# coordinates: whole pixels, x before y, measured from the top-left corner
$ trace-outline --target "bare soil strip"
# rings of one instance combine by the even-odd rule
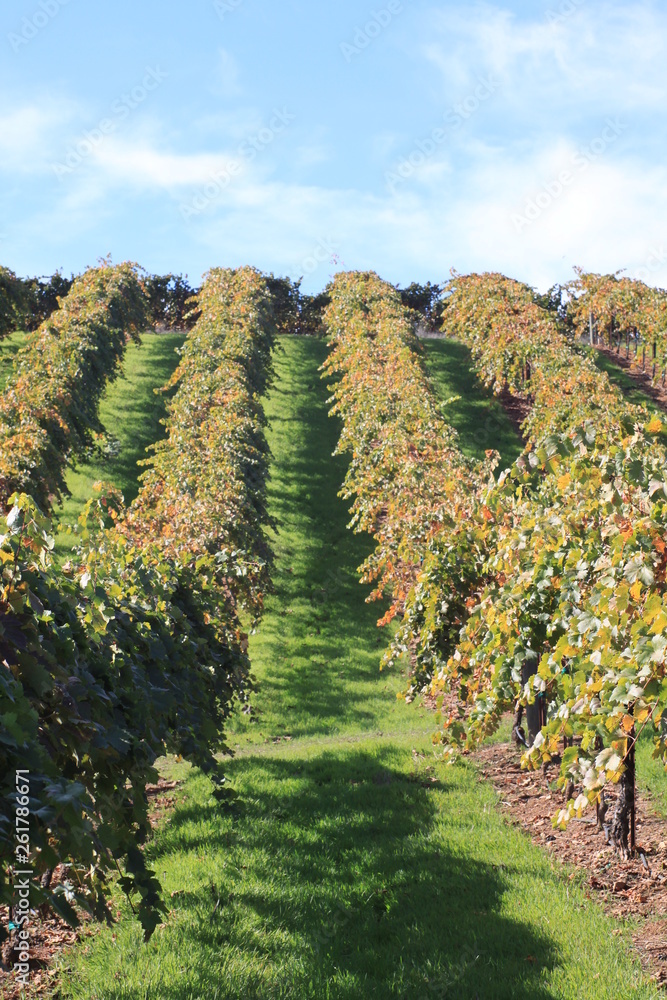
[[[521,769],[519,752],[510,744],[497,744],[481,749],[473,758],[480,770],[480,781],[490,780],[498,792],[500,809],[558,861],[574,868],[569,877],[575,879],[584,876],[588,897],[599,902],[608,914],[621,919],[634,918],[641,923],[633,939],[644,967],[655,982],[663,988],[667,987],[667,822],[651,813],[651,799],[637,791],[637,856],[626,861],[621,859],[616,850],[606,844],[604,835],[597,830],[594,813],[573,821],[566,833],[552,827],[552,818],[563,803],[563,793],[555,788],[559,765],[555,762],[543,770],[530,772]],[[615,804],[612,790],[608,796],[610,816]]]

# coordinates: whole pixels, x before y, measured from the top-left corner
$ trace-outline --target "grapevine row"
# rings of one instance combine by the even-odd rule
[[[601,823],[606,808],[604,790],[609,782],[621,780],[621,792],[610,835],[623,852],[634,845],[634,831],[628,828],[633,816],[635,721],[660,723],[662,704],[649,698],[662,673],[660,650],[651,649],[656,672],[646,672],[645,658],[635,646],[646,606],[662,598],[664,587],[660,550],[647,545],[646,514],[654,511],[646,468],[663,468],[665,452],[654,440],[663,427],[642,408],[630,406],[602,373],[564,338],[554,321],[531,301],[530,291],[495,274],[451,281],[444,326],[464,336],[472,330],[471,313],[475,314],[474,357],[501,366],[509,348],[529,358],[532,411],[525,425],[532,449],[489,497],[490,520],[485,585],[455,652],[441,668],[436,685],[459,685],[473,709],[466,724],[454,719],[446,737],[471,747],[495,728],[513,698],[541,702],[542,728],[527,756],[531,763],[551,758],[563,738],[562,779],[571,788],[578,784],[581,792],[557,818],[560,825],[595,801]],[[656,756],[666,756],[663,738],[656,736]],[[509,320],[506,304],[509,299],[514,309]]]
[[[403,612],[405,600],[415,581],[427,539],[434,531],[456,524],[457,513],[469,507],[482,472],[478,464],[465,458],[458,447],[456,433],[443,419],[428,384],[419,354],[419,345],[398,292],[373,273],[337,275],[329,289],[332,298],[324,316],[332,347],[324,366],[324,375],[335,380],[331,386],[332,411],[344,422],[336,453],[348,453],[351,457],[341,496],[353,500],[351,526],[374,536],[376,548],[360,569],[363,582],[376,584],[370,599],[390,598],[391,606],[382,621],[384,625]]]
[[[23,290],[21,281],[12,271],[0,265],[0,341],[15,329],[18,320],[23,310]]]
[[[456,275],[445,285],[444,332],[461,340],[470,348],[474,367],[481,380],[498,392],[508,387],[513,393],[530,396],[530,412],[523,429],[527,440],[534,445],[549,434],[564,431],[585,422],[594,422],[600,433],[614,430],[620,420],[638,420],[646,416],[641,410],[627,403],[621,392],[584,352],[576,348],[563,331],[556,315],[537,304],[534,292],[527,286],[498,274],[473,274],[465,276]]]
[[[186,344],[182,361],[172,380],[165,441],[155,448],[139,497],[128,510],[115,490],[101,488],[81,517],[81,546],[77,570],[51,561],[50,524],[26,494],[15,494],[0,537],[1,589],[0,596],[0,701],[3,729],[0,757],[3,808],[0,814],[0,900],[12,902],[7,871],[16,862],[14,832],[10,824],[14,774],[17,768],[31,771],[30,864],[43,882],[32,903],[47,902],[73,922],[77,905],[108,919],[108,879],[122,865],[121,885],[131,899],[148,937],[164,910],[155,873],[147,869],[141,846],[148,833],[146,785],[156,779],[155,760],[165,753],[178,753],[210,774],[224,795],[216,754],[225,753],[224,726],[235,697],[243,697],[249,685],[247,637],[239,617],[240,605],[258,613],[268,580],[267,518],[263,499],[267,454],[259,396],[269,377],[273,324],[270,298],[264,278],[250,268],[209,273],[199,301],[202,315]],[[68,865],[66,881],[51,889],[51,871],[59,864]]]
[[[65,489],[64,478],[68,462],[92,444],[94,432],[101,430],[98,415],[99,402],[107,384],[117,376],[129,337],[137,339],[146,321],[146,307],[136,268],[129,264],[116,266],[104,265],[89,270],[77,280],[57,311],[33,334],[15,359],[14,371],[0,399],[0,509],[6,509],[9,498],[16,491],[30,493],[44,511],[61,498]]]
[[[622,277],[620,273],[605,275],[586,272],[576,267],[577,277],[562,288],[567,301],[567,317],[577,336],[592,343],[607,340],[610,347],[616,343],[619,348],[624,335],[628,341],[628,355],[630,336],[634,340],[638,354],[639,341],[651,346],[651,359],[664,370],[667,363],[667,294],[664,290],[651,287],[638,280]]]
[[[527,426],[531,444],[512,470],[491,483],[478,469],[463,501],[457,491],[460,462],[440,462],[441,476],[432,478],[418,518],[429,530],[412,533],[410,489],[404,499],[405,525],[385,531],[392,488],[414,473],[385,466],[381,440],[398,436],[406,470],[412,457],[401,428],[401,412],[429,397],[425,384],[393,375],[383,381],[376,346],[386,315],[395,330],[395,344],[409,342],[388,288],[377,286],[378,305],[366,292],[367,276],[346,277],[334,293],[329,322],[334,348],[330,368],[348,373],[339,384],[336,409],[344,418],[344,441],[353,451],[353,477],[357,526],[383,531],[380,548],[385,565],[398,561],[408,533],[412,588],[392,592],[400,601],[399,651],[408,651],[416,663],[416,687],[429,683],[432,693],[457,692],[460,705],[446,721],[439,739],[452,748],[472,748],[498,727],[502,714],[517,703],[541,702],[542,730],[526,752],[526,763],[537,764],[568,746],[562,757],[562,780],[581,789],[556,818],[561,825],[594,802],[603,818],[605,786],[621,780],[621,796],[610,830],[619,848],[628,850],[632,753],[639,729],[650,719],[657,726],[656,755],[667,758],[667,739],[661,721],[667,708],[664,650],[667,645],[664,526],[667,492],[667,457],[655,440],[663,426],[641,408],[628,406],[606,379],[566,341],[551,317],[536,306],[529,291],[498,276],[459,279],[445,306],[445,327],[467,336],[480,370],[498,386],[528,373],[534,406]],[[432,423],[430,448],[438,450],[438,436],[452,432]]]

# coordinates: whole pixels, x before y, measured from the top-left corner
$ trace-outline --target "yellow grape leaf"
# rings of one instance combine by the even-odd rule
[[[654,592],[648,599],[644,608],[643,617],[646,622],[649,623],[653,621],[655,617],[659,615],[662,609],[662,599],[660,595]]]
[[[639,600],[641,595],[641,588],[642,590],[641,581],[637,580],[630,589],[630,593],[634,600]]]
[[[559,477],[557,481],[559,489],[563,490],[567,488],[570,484],[571,480],[569,473],[565,473],[565,474]]]
[[[662,612],[652,622],[650,630],[652,634],[658,634],[662,632],[667,626],[667,616]]]
[[[636,721],[641,724],[647,720],[651,714],[651,710],[648,708],[644,708],[637,713],[636,717]]]
[[[621,727],[623,731],[629,734],[631,733],[634,726],[635,720],[632,716],[626,714],[623,718],[621,723]]]
[[[650,434],[658,434],[662,431],[663,427],[661,420],[659,419],[657,415],[654,415],[649,423],[645,426],[645,431]]]

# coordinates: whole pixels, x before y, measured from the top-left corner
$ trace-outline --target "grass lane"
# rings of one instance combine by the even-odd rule
[[[405,682],[400,673],[378,674],[380,640],[374,623],[381,609],[366,606],[354,570],[368,552],[369,541],[346,531],[346,505],[336,499],[345,463],[331,457],[338,428],[326,416],[326,393],[316,372],[326,350],[320,341],[285,338],[277,358],[278,381],[268,400],[273,467],[271,507],[279,522],[275,586],[260,633],[252,638],[251,651],[258,682],[253,716],[238,715],[231,726],[231,740],[241,751],[223,766],[239,799],[225,808],[211,798],[209,782],[195,771],[188,774],[175,811],[147,849],[166,890],[170,919],[146,946],[120,898],[121,923],[84,941],[61,980],[60,997],[72,1000],[252,1000],[355,1000],[365,998],[524,1000],[647,1000],[651,996],[614,925],[496,810],[494,791],[467,765],[444,769],[434,758],[429,736],[433,721],[416,707],[396,701],[395,692]],[[181,765],[170,764],[169,774],[185,773]]]
[[[112,484],[121,490],[128,504],[136,497],[138,490],[139,461],[146,457],[146,448],[165,434],[161,421],[165,414],[164,397],[156,395],[154,390],[163,386],[176,368],[179,358],[176,352],[185,339],[182,333],[149,334],[144,335],[140,344],[131,343],[127,348],[122,373],[107,389],[100,406],[100,418],[113,446],[106,454],[97,449],[92,454],[69,469],[66,480],[70,493],[56,513],[56,519],[63,528],[75,524],[82,508],[92,494],[94,483],[101,480]],[[56,553],[64,557],[71,549],[76,540],[70,532],[56,535]]]
[[[599,370],[606,373],[612,383],[620,388],[628,402],[645,406],[651,410],[658,412],[658,408],[653,400],[641,389],[624,368],[613,359],[595,348],[584,348],[592,355],[595,365]]]
[[[459,446],[465,455],[482,460],[487,449],[496,449],[501,455],[501,469],[511,466],[523,449],[521,441],[512,424],[497,398],[484,386],[471,368],[471,357],[469,349],[459,342],[448,338],[436,339],[426,339],[422,341],[428,371],[434,387],[443,401],[459,396],[443,408],[443,417],[460,432]]]

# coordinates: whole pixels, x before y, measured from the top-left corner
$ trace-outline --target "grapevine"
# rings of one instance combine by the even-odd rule
[[[199,302],[202,314],[189,339],[173,382],[165,442],[155,448],[139,497],[128,510],[115,490],[101,487],[82,513],[78,567],[59,567],[51,558],[50,522],[27,494],[14,494],[0,528],[2,587],[0,594],[0,710],[3,720],[0,766],[4,804],[0,819],[0,900],[12,901],[8,875],[14,848],[10,819],[12,780],[17,767],[31,771],[31,865],[44,884],[35,883],[34,903],[47,902],[74,923],[78,906],[108,920],[109,878],[121,866],[121,882],[148,937],[164,913],[158,880],[147,866],[141,847],[148,834],[146,785],[156,779],[155,760],[166,753],[179,754],[211,775],[221,796],[225,792],[216,755],[227,752],[223,728],[235,697],[244,697],[250,685],[247,639],[238,608],[260,614],[270,561],[264,496],[267,451],[263,436],[264,417],[257,397],[269,381],[273,323],[266,281],[249,267],[236,272],[214,271],[208,275]],[[47,874],[59,863],[67,866],[67,880],[52,890]],[[194,467],[196,480],[184,473]]]

